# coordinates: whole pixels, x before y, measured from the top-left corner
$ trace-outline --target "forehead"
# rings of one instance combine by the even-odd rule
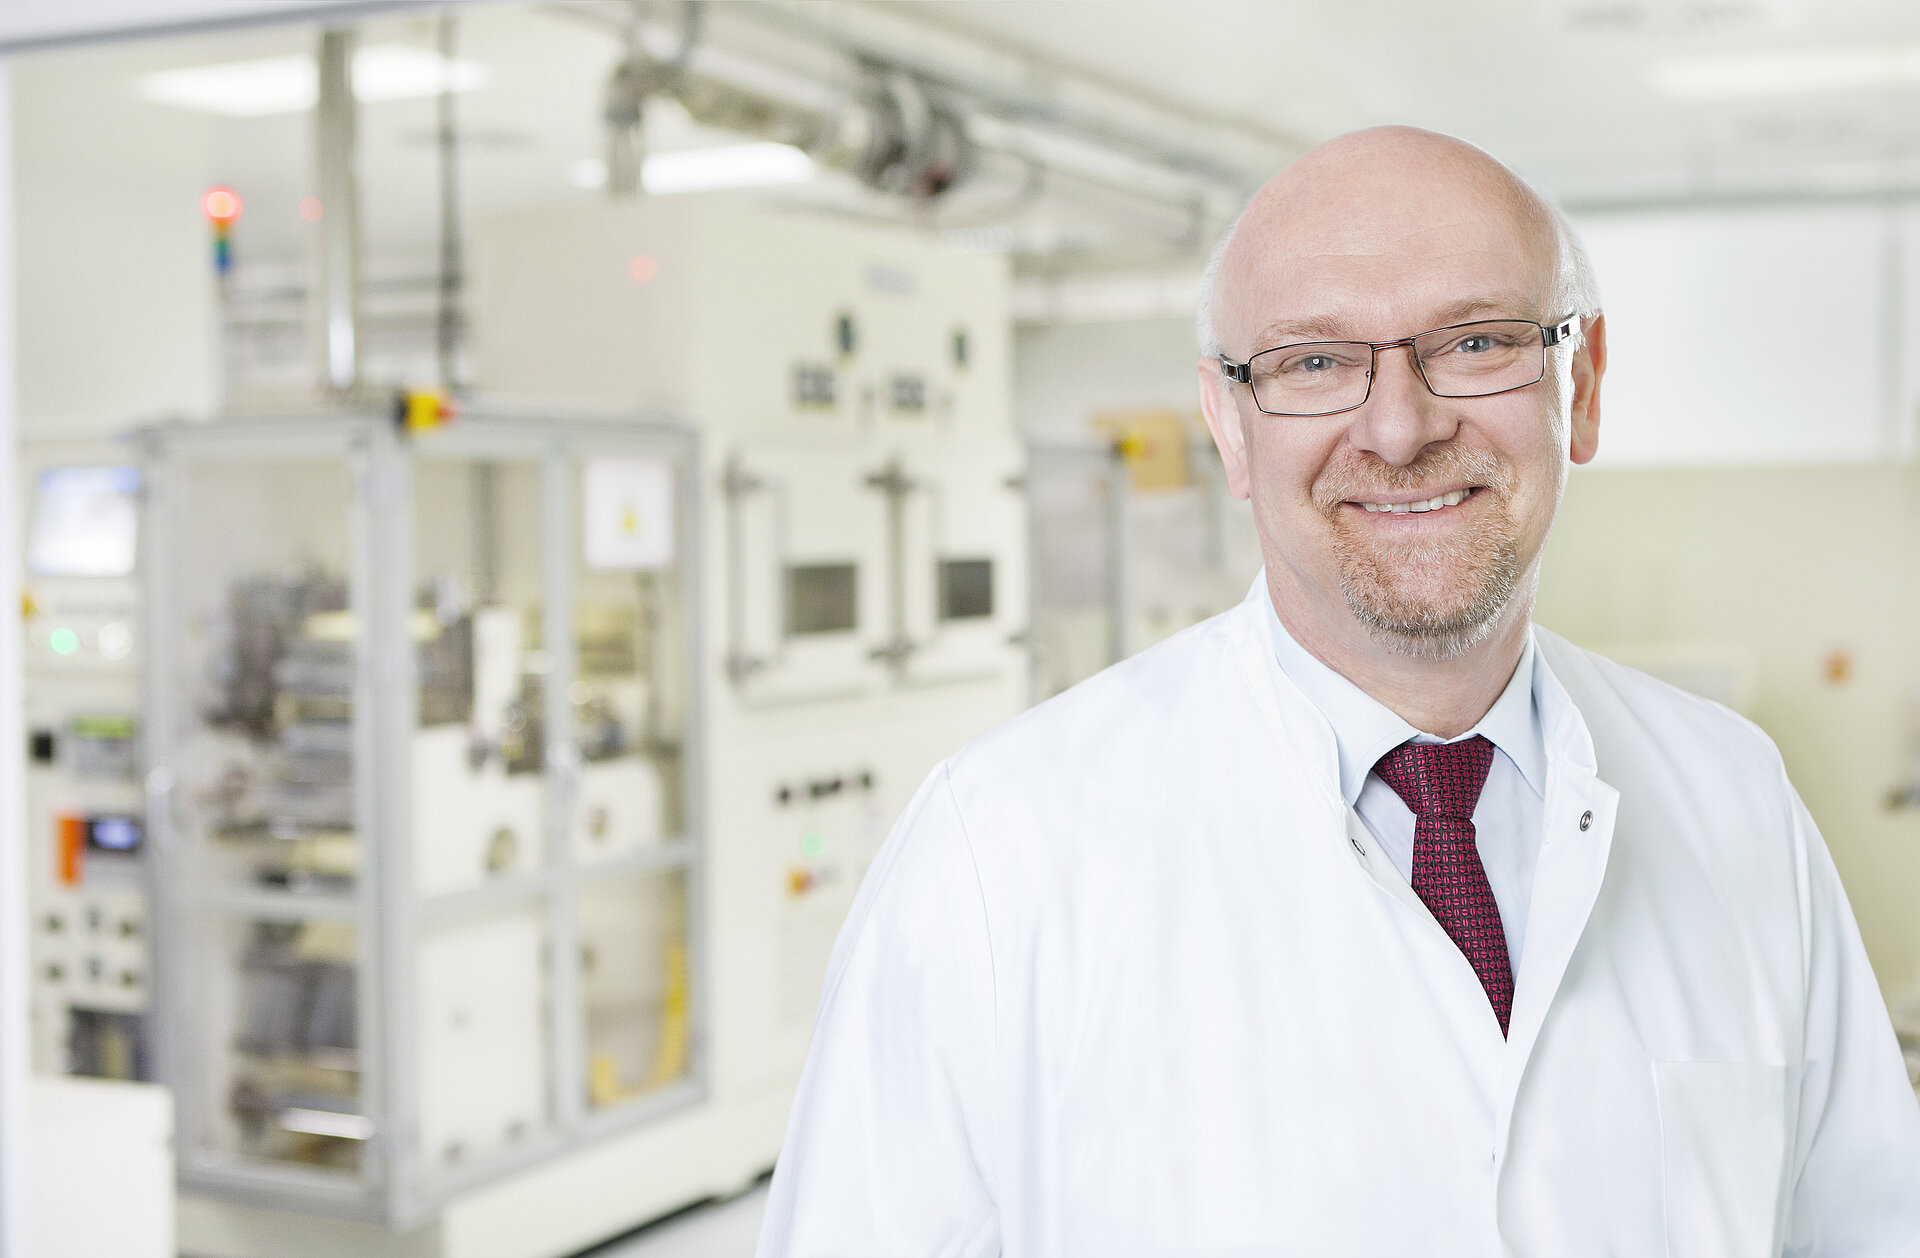
[[[1297,195],[1277,199],[1248,224],[1245,239],[1233,242],[1238,255],[1222,312],[1228,335],[1274,343],[1275,338],[1391,339],[1455,322],[1502,316],[1545,320],[1558,315],[1543,308],[1552,291],[1556,255],[1550,237],[1510,192],[1480,180],[1461,180],[1448,187],[1305,188]]]

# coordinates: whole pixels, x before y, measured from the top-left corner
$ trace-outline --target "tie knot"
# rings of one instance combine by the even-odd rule
[[[1373,770],[1418,818],[1447,818],[1470,821],[1492,761],[1494,745],[1482,735],[1458,742],[1437,744],[1408,741],[1398,746],[1381,758]]]

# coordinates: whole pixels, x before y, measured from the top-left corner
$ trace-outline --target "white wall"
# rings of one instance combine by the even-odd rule
[[[1684,210],[1588,218],[1580,224],[1600,280],[1614,362],[1604,387],[1606,460],[1613,466],[1735,466],[1882,458],[1913,452],[1915,386],[1901,329],[1920,326],[1920,286],[1901,261],[1920,214],[1867,205],[1833,207]]]
[[[1191,319],[1023,325],[1016,330],[1014,345],[1014,409],[1017,426],[1027,437],[1074,438],[1090,435],[1092,416],[1103,411],[1130,409],[1167,409],[1197,413],[1196,343]]]
[[[1752,716],[1779,745],[1788,770],[1834,855],[1882,986],[1890,997],[1920,990],[1920,811],[1888,809],[1887,795],[1912,781],[1920,749],[1920,475],[1911,464],[1878,464],[1712,469],[1597,468],[1576,470],[1547,548],[1535,619],[1575,641],[1601,650],[1696,646],[1750,663],[1754,684]],[[1827,663],[1837,652],[1848,660],[1844,676],[1830,675]]]
[[[207,415],[215,405],[214,308],[210,230],[198,208],[207,180],[204,132],[190,116],[140,108],[128,82],[118,96],[70,75],[71,53],[24,60],[12,73],[17,140],[14,188],[18,374],[21,437],[98,437],[163,414]]]

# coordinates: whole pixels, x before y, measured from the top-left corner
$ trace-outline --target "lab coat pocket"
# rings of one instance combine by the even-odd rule
[[[1656,1061],[1654,1065],[1661,1131],[1667,1254],[1687,1258],[1760,1258],[1778,1254],[1788,1139],[1788,1067],[1741,1063]]]

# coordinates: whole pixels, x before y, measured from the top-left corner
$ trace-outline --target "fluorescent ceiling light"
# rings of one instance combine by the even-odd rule
[[[664,194],[794,184],[812,180],[815,168],[812,159],[798,148],[784,144],[764,142],[649,154],[642,160],[641,181],[647,193]]]
[[[136,87],[140,96],[149,101],[207,112],[239,117],[268,115],[311,109],[317,97],[317,71],[312,57],[294,55],[150,73],[141,77]]]
[[[317,67],[311,55],[292,55],[156,72],[140,77],[136,91],[148,101],[234,117],[253,117],[312,110],[318,99]],[[360,102],[374,103],[432,96],[447,88],[461,93],[484,86],[490,76],[486,66],[465,60],[446,61],[433,51],[406,45],[375,45],[357,51],[353,59],[354,94]]]
[[[1724,98],[1870,90],[1920,85],[1920,44],[1911,43],[1797,51],[1714,54],[1670,61],[1655,70],[1655,82],[1670,95],[1695,98]]]

